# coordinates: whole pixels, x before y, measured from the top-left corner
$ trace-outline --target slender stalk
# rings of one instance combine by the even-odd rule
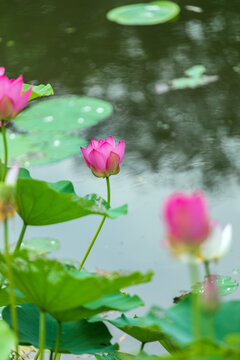
[[[110,192],[110,182],[109,177],[106,177],[107,189],[107,200],[109,207],[110,205],[110,201],[111,197]]]
[[[20,249],[25,233],[27,226],[27,224],[23,223],[22,229],[18,240],[14,251],[14,254]]]
[[[58,326],[57,339],[55,348],[54,353],[55,353],[54,358],[53,360],[56,360],[57,359],[60,346],[61,340],[61,322],[58,322]]]
[[[6,261],[7,269],[7,276],[9,284],[9,294],[10,302],[11,314],[12,326],[17,339],[18,339],[18,330],[17,317],[15,299],[14,293],[13,276],[9,251],[8,244],[8,221],[4,219],[4,248]],[[18,355],[18,344],[17,342],[16,348],[16,352]]]
[[[141,343],[140,352],[143,351],[145,344],[145,342],[143,342]]]
[[[92,248],[98,236],[105,221],[106,217],[105,215],[102,219],[100,224],[90,244],[88,248],[80,265],[78,270],[80,271],[82,268]]]
[[[40,314],[39,334],[39,344],[40,356],[40,360],[44,360],[44,356],[45,340],[45,312],[41,311]]]
[[[8,157],[8,151],[6,135],[6,131],[4,121],[1,121],[1,126],[3,139],[4,151],[4,166],[2,174],[1,181],[4,181],[6,176],[7,171]]]
[[[51,349],[50,353],[49,360],[53,360],[53,351]]]
[[[196,292],[195,294],[193,291],[192,296],[192,315],[193,331],[193,335],[196,341],[200,336],[201,334],[201,306],[199,294]],[[198,282],[198,272],[197,265],[195,264],[190,264],[190,272],[192,287]]]
[[[61,356],[61,353],[59,353],[57,357],[57,360],[60,360]]]
[[[78,270],[80,271],[82,268],[93,246],[101,230],[106,218],[106,216],[105,215],[102,219],[100,224],[89,246],[86,253],[85,254],[80,265]],[[110,184],[109,177],[106,177],[107,189],[107,200],[109,207],[110,205]]]
[[[209,312],[207,317],[207,334],[210,339],[214,340],[215,336],[214,338],[215,333],[214,328],[214,313]]]
[[[210,272],[209,262],[208,261],[204,261],[204,265],[205,271],[207,277],[211,275]]]
[[[171,354],[172,353],[177,351],[177,349],[171,342],[166,339],[162,339],[159,341],[161,345],[165,348],[165,350]]]
[[[35,356],[33,360],[37,360],[38,359],[40,354],[40,350],[39,349],[35,355]]]

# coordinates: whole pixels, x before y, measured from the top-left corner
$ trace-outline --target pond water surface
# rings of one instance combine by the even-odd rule
[[[223,224],[232,223],[234,231],[233,247],[231,252],[213,268],[218,273],[231,276],[233,269],[240,268],[240,243],[238,237],[240,230],[240,65],[240,37],[239,22],[240,4],[238,0],[195,0],[177,1],[181,8],[181,15],[176,21],[156,26],[142,27],[121,26],[106,20],[105,13],[113,7],[138,2],[123,0],[57,0],[30,1],[26,0],[10,0],[1,4],[0,39],[1,65],[6,67],[8,75],[14,77],[22,73],[26,82],[51,83],[57,95],[74,94],[97,97],[110,102],[114,107],[113,115],[96,126],[83,131],[82,135],[88,140],[112,136],[126,141],[126,153],[119,175],[111,177],[112,205],[129,204],[129,215],[114,221],[107,221],[85,266],[91,271],[97,267],[107,269],[146,270],[153,269],[156,275],[151,283],[133,288],[131,292],[140,294],[148,307],[152,304],[168,307],[172,302],[172,298],[183,290],[189,290],[188,268],[172,258],[160,244],[164,237],[164,231],[160,218],[160,206],[167,195],[176,190],[189,191],[202,188],[207,194],[213,218]],[[100,217],[91,216],[55,226],[29,228],[26,236],[50,236],[61,241],[61,248],[55,255],[59,257],[81,259],[100,221]],[[105,181],[94,177],[85,165],[79,151],[79,156],[57,163],[30,169],[33,177],[54,181],[65,179],[72,180],[79,195],[94,192],[106,196]],[[185,70],[197,64],[205,65],[208,75],[218,75],[218,81],[195,89],[177,90],[159,94],[160,84],[182,76]],[[139,343],[127,337],[121,343],[122,351],[138,351]],[[17,238],[20,222],[18,218],[12,225],[12,242]],[[149,352],[162,353],[161,345],[149,344],[146,348]],[[186,10],[185,5],[196,5],[204,11],[199,13]],[[123,334],[114,329],[115,341]],[[144,308],[134,311],[140,315],[145,312]],[[239,290],[233,296],[239,296]]]

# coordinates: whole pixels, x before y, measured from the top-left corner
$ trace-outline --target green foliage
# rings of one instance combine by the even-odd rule
[[[99,354],[95,355],[97,360],[187,360],[238,360],[236,354],[232,354],[223,349],[220,349],[214,346],[207,346],[203,343],[198,343],[192,347],[183,351],[175,353],[170,355],[164,356],[149,355],[144,352],[140,352],[139,354],[135,355],[119,352],[115,352],[108,354]]]
[[[58,261],[49,259],[44,257],[36,257],[27,253],[26,251],[21,251],[17,256],[12,258],[11,264],[14,277],[14,283],[16,287],[26,298],[29,303],[33,303],[43,311],[48,312],[58,320],[62,320],[62,312],[82,306],[100,298],[105,295],[113,293],[123,288],[145,282],[150,281],[152,274],[150,272],[145,275],[138,272],[131,273],[127,275],[121,275],[117,273],[105,273],[101,275],[94,273],[90,273],[67,268]],[[4,256],[0,255],[0,271],[6,276],[7,270]]]
[[[32,87],[32,91],[29,101],[30,99],[30,101],[39,97],[49,96],[54,94],[54,92],[52,87],[50,84],[44,85],[43,84],[39,85],[24,84],[23,89],[23,93],[27,91],[30,87]]]
[[[16,125],[21,129],[27,130],[35,133],[54,134],[65,133],[71,130],[81,129],[87,127],[97,124],[100,121],[111,115],[113,110],[112,105],[102,100],[94,98],[74,96],[66,97],[55,98],[37,103],[33,105],[19,114],[15,121]]]
[[[238,287],[239,286],[238,282],[230,277],[226,276],[217,276],[216,279],[216,285],[218,289],[220,295],[226,295],[230,294],[235,291]]]
[[[195,65],[184,72],[186,76],[178,78],[168,81],[168,84],[164,83],[160,83],[156,85],[156,92],[160,94],[166,93],[166,92],[174,90],[192,89],[209,84],[218,80],[218,76],[216,75],[205,75],[206,69],[203,65]]]
[[[143,342],[158,341],[162,342],[161,338],[171,340],[174,349],[183,349],[193,344],[196,339],[194,336],[192,316],[193,312],[192,305],[192,297],[188,296],[184,300],[163,312],[162,310],[155,307],[144,317],[129,319],[124,315],[118,319],[110,322],[125,332]],[[231,301],[222,303],[218,311],[211,315],[202,308],[198,309],[201,313],[199,325],[199,340],[208,339],[218,346],[223,346],[235,350],[239,348],[240,340],[240,301]]]
[[[203,74],[206,72],[206,68],[202,65],[195,65],[185,71],[186,77],[185,77],[174,79],[170,81],[170,85],[173,90],[176,90],[188,88],[194,88],[205,85],[212,82],[216,81],[218,78],[217,76],[208,76]]]
[[[58,311],[56,315],[58,320],[62,322],[76,321],[84,319],[88,319],[92,317],[97,314],[103,313],[110,311],[118,311],[125,312],[131,310],[140,306],[144,305],[143,301],[136,295],[132,296],[119,291],[107,295],[103,295],[103,296],[96,300],[81,306],[71,309],[62,311]],[[0,289],[0,307],[7,306],[10,304],[9,295],[9,287],[5,287]],[[15,298],[16,304],[24,304],[30,302],[19,290],[15,289]],[[102,318],[98,317],[98,321],[102,321]]]
[[[152,1],[154,2],[146,3],[134,4],[123,6],[118,7],[111,10],[107,13],[108,20],[113,21],[119,24],[124,25],[153,25],[157,24],[164,23],[173,19],[179,14],[180,10],[179,6],[175,3],[170,1]]]
[[[45,133],[38,134],[34,133],[29,136],[29,134],[13,133],[7,133],[7,139],[9,146],[9,152],[10,164],[18,163],[24,166],[37,165],[41,165],[62,160],[69,157],[80,153],[80,146],[85,146],[86,144],[85,140],[78,136],[72,135],[61,134],[57,135]],[[4,149],[0,148],[0,155],[3,159],[3,150]]]
[[[24,166],[48,164],[52,162],[56,162],[80,153],[80,146],[86,146],[86,141],[80,136],[75,133],[68,133],[72,131],[95,125],[100,121],[111,115],[113,108],[111,104],[99,99],[84,97],[72,96],[68,97],[55,98],[37,103],[20,113],[15,120],[16,127],[15,131],[7,134],[7,140],[9,147],[9,159],[11,164],[18,163]],[[48,96],[52,94],[52,89],[50,85],[40,85],[35,87],[31,97]],[[0,151],[0,157],[3,158],[3,150],[1,146]],[[30,85],[25,85],[26,90]],[[23,129],[25,133],[21,133]]]
[[[0,359],[3,360],[9,360],[9,358],[10,352],[16,341],[15,337],[12,331],[6,323],[5,321],[0,320]]]
[[[0,288],[0,307],[8,306],[10,303],[9,294],[9,290],[8,286],[4,285],[6,286]],[[15,300],[16,304],[23,304],[28,302],[26,298],[24,296],[19,290],[15,288],[14,290]]]
[[[155,306],[151,308],[147,315],[142,317],[128,318],[124,314],[119,318],[115,320],[110,320],[110,323],[114,325],[131,336],[144,343],[156,341],[160,341],[166,349],[176,349],[176,346],[171,343],[171,342],[164,332],[161,325],[161,319],[164,313],[163,310]]]
[[[54,224],[82,217],[87,215],[94,214],[105,215],[113,219],[119,216],[127,213],[127,206],[125,205],[116,209],[110,209],[106,201],[96,194],[87,195],[86,197],[79,197],[75,192],[72,183],[68,181],[60,181],[56,183],[48,183],[43,181],[27,178],[19,178],[17,184],[17,208],[20,216],[26,225],[35,225],[37,226]]]
[[[232,279],[231,277],[225,276],[220,276],[216,275],[218,276],[214,276],[212,281],[214,281],[217,288],[220,296],[228,295],[232,293],[237,289],[239,285],[236,280]],[[203,293],[204,289],[204,283],[199,283],[201,284],[196,284],[196,286],[194,288],[195,292],[199,293]]]
[[[60,242],[59,241],[55,239],[45,238],[33,238],[25,240],[24,241],[22,244],[22,248],[25,248],[31,251],[37,252],[39,254],[45,254],[58,250],[60,246]]]
[[[68,310],[66,310],[57,313],[57,317],[62,321],[69,321],[85,319],[89,318],[99,313],[106,312],[111,310],[125,312],[131,310],[140,306],[144,305],[143,301],[137,296],[131,296],[127,294],[124,294],[120,292],[116,292],[111,294],[105,295],[98,299],[83,306],[82,306]]]
[[[24,168],[19,168],[18,177],[19,178],[31,178],[31,176],[29,170],[28,170]],[[0,162],[0,177],[2,176],[3,168],[3,164],[1,163],[1,159]],[[10,167],[7,167],[7,174],[10,169]]]
[[[62,353],[85,354],[91,354],[103,352],[109,352],[114,350],[114,345],[110,344],[111,336],[107,328],[103,323],[91,324],[84,320],[80,321],[71,322],[62,324],[60,351]],[[19,328],[19,340],[21,345],[33,345],[38,348],[39,344],[39,316],[40,312],[38,308],[32,304],[25,304],[17,307],[17,312]],[[56,344],[58,323],[50,314],[46,314],[46,334],[45,349],[54,350]],[[3,310],[2,315],[5,321],[11,324],[10,310],[9,306]]]

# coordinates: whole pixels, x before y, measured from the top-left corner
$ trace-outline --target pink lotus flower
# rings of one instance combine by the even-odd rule
[[[80,147],[84,158],[85,162],[95,176],[100,177],[107,177],[117,174],[120,170],[120,165],[123,159],[124,155],[125,145],[124,140],[120,141],[117,146],[112,136],[104,140],[101,139],[98,141],[93,138],[90,144],[87,148]]]
[[[195,192],[194,194],[188,195],[181,193],[175,193],[168,198],[164,206],[164,218],[167,230],[167,239],[170,245],[178,253],[195,252],[203,242],[205,242],[210,234],[211,230],[211,221],[208,215],[206,204],[203,194],[199,192]]]
[[[28,101],[32,92],[32,88],[29,88],[23,95],[23,78],[21,74],[17,79],[8,79],[8,77],[4,75],[5,69],[2,67],[0,67],[0,121],[4,120],[8,121],[16,117],[17,114],[24,108]]]

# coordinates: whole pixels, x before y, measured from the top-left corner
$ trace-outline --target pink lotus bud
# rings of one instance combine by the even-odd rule
[[[15,164],[8,172],[6,177],[5,182],[0,182],[0,222],[5,220],[14,216],[16,211],[16,184],[18,176],[19,170],[19,165]]]
[[[209,235],[211,230],[211,223],[209,218],[205,201],[203,194],[199,192],[195,192],[194,194],[188,195],[181,193],[175,193],[170,196],[165,203],[163,211],[164,218],[167,230],[167,239],[171,247],[182,253],[193,252],[200,247],[198,246],[205,241]]]
[[[214,312],[218,309],[219,305],[220,304],[218,291],[216,282],[217,278],[216,275],[212,275],[205,277],[205,279],[203,285],[203,291],[202,296],[203,306],[206,311],[210,312]]]
[[[32,88],[30,88],[22,95],[23,89],[23,78],[21,74],[17,79],[8,79],[8,77],[4,75],[5,69],[2,67],[0,67],[0,121],[4,120],[8,121],[16,117],[17,114],[24,108],[28,101],[32,92]]]
[[[86,148],[81,147],[81,149],[85,162],[95,176],[100,177],[106,177],[117,174],[120,170],[120,165],[123,159],[124,155],[125,145],[124,140],[120,141],[117,146],[112,136],[104,140],[100,139],[99,141],[92,139],[90,145]]]
[[[7,185],[11,185],[14,186],[16,184],[19,172],[20,167],[19,164],[14,164],[16,165],[13,165],[11,169],[7,172],[7,176],[6,177],[5,182]]]

